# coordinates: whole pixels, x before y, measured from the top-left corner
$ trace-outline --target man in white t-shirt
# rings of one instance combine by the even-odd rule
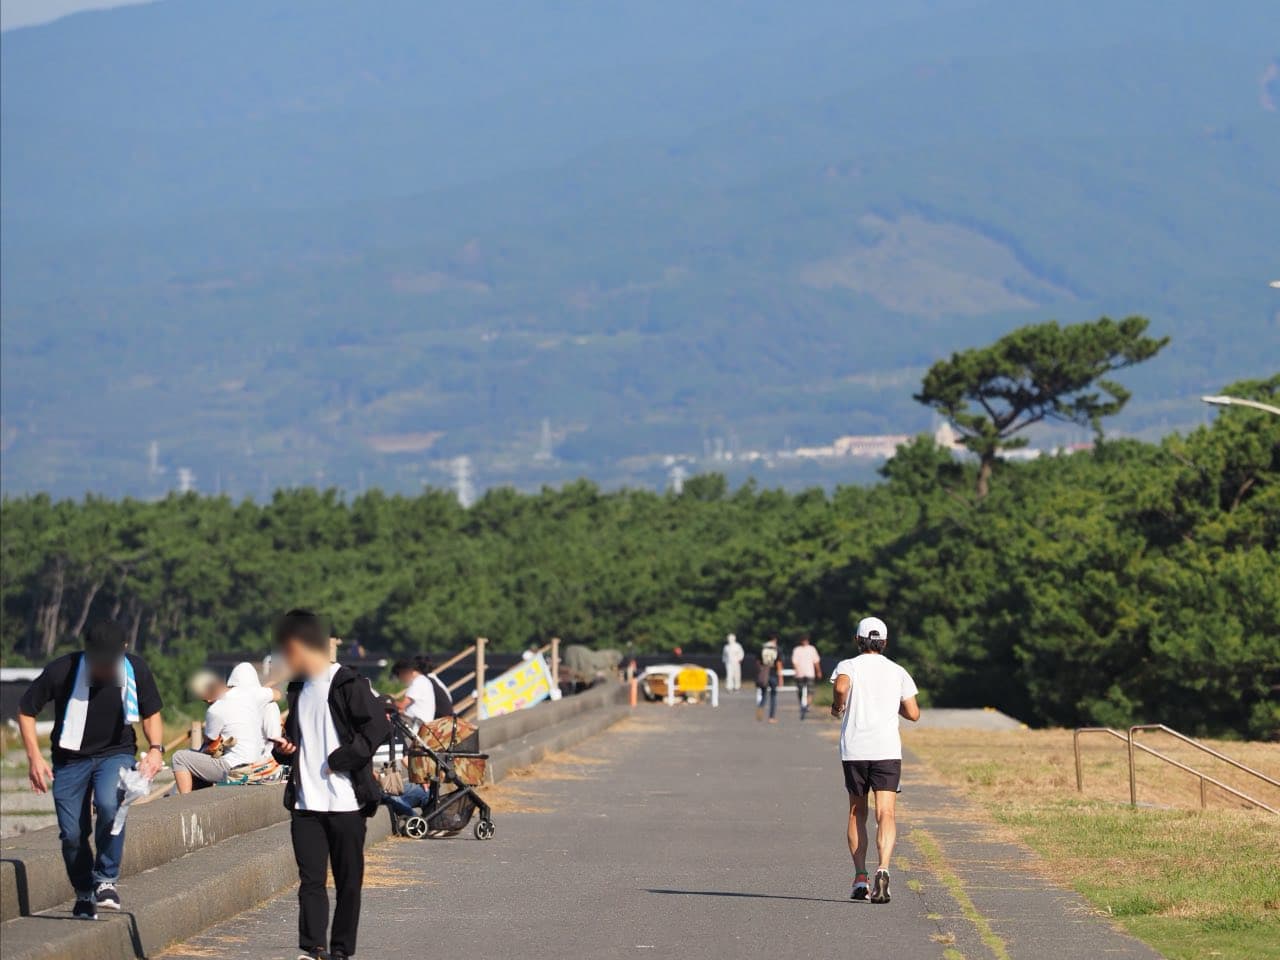
[[[791,660],[799,705],[801,721],[805,720],[811,704],[814,686],[821,672],[820,656],[806,633],[801,637],[791,654]]]
[[[905,669],[884,656],[888,632],[885,623],[875,616],[861,619],[857,632],[859,656],[839,662],[831,678],[835,685],[831,713],[835,718],[843,718],[840,743],[844,779],[849,798],[848,844],[856,867],[851,899],[889,903],[889,865],[896,837],[896,795],[900,784],[902,752],[898,721],[900,716],[914,722],[920,718],[916,685]],[[879,865],[872,886],[868,883],[866,864],[868,841],[866,822],[869,793],[875,793]]]
[[[372,757],[392,732],[385,710],[375,698],[369,682],[350,667],[331,662],[330,630],[322,617],[297,608],[286,613],[276,624],[276,643],[294,678],[287,691],[289,710],[284,730],[272,753],[277,762],[291,766],[283,801],[290,813],[291,837],[299,874],[299,943],[301,960],[348,960],[355,955],[363,884],[366,820],[378,810],[382,792],[373,774]],[[335,890],[332,930],[328,928],[330,903],[325,884],[331,871]]]
[[[395,704],[401,713],[422,725],[438,718],[453,715],[452,703],[448,688],[433,674],[431,662],[423,656],[412,659],[397,661],[392,668],[393,675],[407,688]]]

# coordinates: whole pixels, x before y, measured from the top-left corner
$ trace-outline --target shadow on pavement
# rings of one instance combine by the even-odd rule
[[[726,891],[684,890],[649,888],[645,891],[654,894],[692,896],[731,898],[775,899],[779,900],[842,903],[853,902],[846,899],[784,895]]]

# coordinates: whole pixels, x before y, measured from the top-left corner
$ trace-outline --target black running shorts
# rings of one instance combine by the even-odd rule
[[[869,791],[899,791],[902,761],[898,759],[890,760],[860,761],[842,761],[846,789],[852,796],[859,797],[865,796]]]

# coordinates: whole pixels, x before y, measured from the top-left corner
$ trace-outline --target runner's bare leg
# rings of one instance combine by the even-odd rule
[[[848,845],[857,872],[865,872],[868,847],[868,836],[866,822],[868,811],[868,796],[857,797],[849,794],[849,804]]]
[[[896,792],[876,790],[875,795],[875,809],[877,824],[877,845],[879,861],[878,869],[888,870],[896,839]]]

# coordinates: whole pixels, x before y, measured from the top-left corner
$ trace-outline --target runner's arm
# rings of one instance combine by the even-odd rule
[[[841,673],[835,677],[834,684],[833,698],[831,708],[831,715],[838,719],[842,717],[847,707],[848,696],[851,684],[850,677],[846,674]]]
[[[899,712],[900,716],[912,722],[917,721],[920,717],[920,710],[915,696],[911,696],[903,699],[900,703]]]

